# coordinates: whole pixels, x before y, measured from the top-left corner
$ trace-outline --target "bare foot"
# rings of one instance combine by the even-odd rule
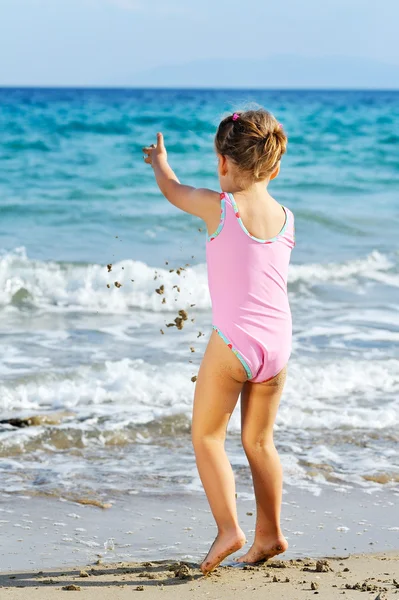
[[[288,549],[288,542],[282,534],[281,536],[273,540],[269,540],[255,541],[254,543],[247,553],[238,559],[237,562],[251,564],[265,561],[275,556],[284,552]]]
[[[245,545],[246,541],[245,535],[242,530],[239,528],[227,532],[218,534],[209,551],[206,557],[199,567],[204,575],[208,574],[218,567],[221,562],[229,555],[239,550]]]

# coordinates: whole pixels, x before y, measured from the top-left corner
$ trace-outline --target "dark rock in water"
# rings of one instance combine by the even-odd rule
[[[24,418],[13,418],[0,420],[0,424],[6,424],[10,425],[14,427],[22,428],[31,426],[52,425],[57,425],[61,423],[61,418],[44,415],[37,415],[33,416]]]

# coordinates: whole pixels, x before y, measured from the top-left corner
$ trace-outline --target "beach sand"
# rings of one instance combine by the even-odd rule
[[[170,561],[134,562],[88,566],[84,569],[72,568],[45,571],[19,572],[0,575],[0,598],[14,600],[37,599],[50,600],[64,593],[66,587],[71,586],[70,591],[83,592],[85,598],[107,599],[132,598],[132,592],[143,593],[143,597],[150,599],[171,598],[177,600],[185,598],[198,599],[226,600],[232,597],[254,599],[266,598],[273,600],[284,598],[291,600],[312,598],[318,594],[324,600],[335,599],[343,595],[349,599],[370,597],[374,600],[387,600],[399,596],[399,552],[345,556],[316,560],[307,559],[273,560],[256,567],[220,567],[208,577],[203,577],[196,563],[187,563]]]
[[[237,554],[231,557],[209,577],[204,578],[199,569],[199,561],[205,554],[215,534],[215,527],[205,499],[196,495],[120,499],[108,509],[45,498],[2,494],[0,498],[1,513],[0,600],[51,599],[62,593],[65,586],[78,586],[85,597],[98,600],[131,597],[132,592],[141,592],[148,598],[205,598],[224,600],[234,597],[300,600],[318,596],[326,600],[341,597],[387,600],[399,597],[399,551],[396,503],[393,496],[380,493],[355,496],[333,493],[318,497],[286,486],[283,504],[283,521],[290,547],[280,560],[272,560],[259,567],[233,567],[228,564]],[[240,520],[248,533],[249,544],[253,535],[254,501],[239,499]]]

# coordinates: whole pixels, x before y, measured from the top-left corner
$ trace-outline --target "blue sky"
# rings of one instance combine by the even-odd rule
[[[379,62],[399,68],[399,56],[397,26],[399,19],[399,0],[305,0],[199,0],[0,0],[0,85],[134,85],[142,80],[142,73],[151,72],[150,81],[156,82],[160,72],[158,68],[204,60],[216,81],[220,62],[238,59],[246,61],[272,60],[275,55],[286,55],[298,59],[298,68],[311,68],[309,61],[334,57],[340,59],[335,70],[348,72],[354,68],[351,59],[363,59],[366,70],[368,61],[372,61],[376,70]],[[286,80],[289,87],[291,74],[287,73]],[[306,67],[301,66],[301,59],[306,59]],[[213,58],[219,61],[213,68]]]

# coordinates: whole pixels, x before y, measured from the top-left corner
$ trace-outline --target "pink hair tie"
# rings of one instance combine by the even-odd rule
[[[282,126],[283,128],[282,123],[277,124],[279,125],[279,128],[282,128]]]
[[[239,118],[239,114],[238,113],[234,113],[232,117],[232,120],[235,121]]]

